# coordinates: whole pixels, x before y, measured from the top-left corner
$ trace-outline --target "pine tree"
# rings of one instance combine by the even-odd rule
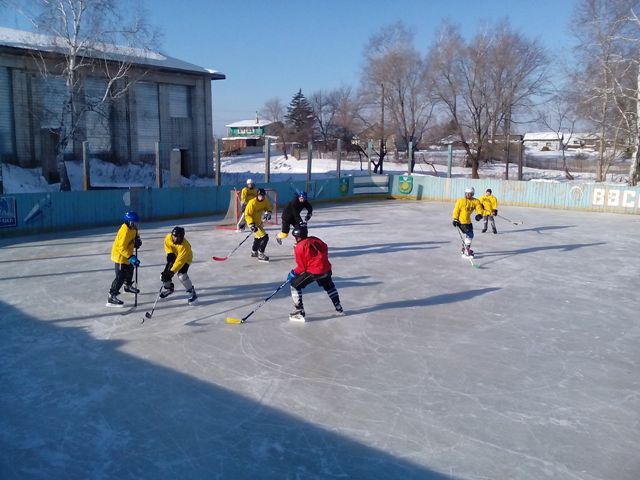
[[[285,118],[293,140],[301,143],[305,143],[313,140],[313,135],[315,124],[315,115],[313,109],[300,89],[293,97],[287,109],[287,113]]]

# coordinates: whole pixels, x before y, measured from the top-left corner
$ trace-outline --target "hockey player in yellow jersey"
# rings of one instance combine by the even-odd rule
[[[474,236],[473,227],[471,220],[472,211],[476,210],[475,220],[478,221],[483,218],[484,209],[481,202],[474,197],[475,189],[472,187],[465,189],[465,197],[457,199],[453,212],[453,226],[462,230],[464,244],[462,248],[463,255],[467,257],[473,257],[474,253],[471,247],[472,240]]]
[[[488,223],[491,223],[493,233],[497,234],[494,217],[498,214],[497,206],[498,206],[497,198],[492,195],[492,189],[487,189],[484,195],[479,198],[479,201],[482,203],[484,211],[484,223],[482,233],[484,233],[487,231]]]
[[[269,236],[264,229],[263,222],[271,219],[273,207],[263,188],[258,189],[256,198],[249,201],[245,210],[245,219],[251,230],[254,234],[254,238],[251,255],[253,257],[257,257],[260,262],[269,262],[269,257],[264,254],[269,238]]]
[[[117,297],[120,293],[120,289],[124,284],[124,291],[130,293],[139,294],[139,289],[133,283],[133,278],[134,270],[141,264],[134,252],[142,245],[138,232],[139,217],[137,213],[133,211],[129,211],[124,214],[124,222],[119,229],[112,246],[111,258],[115,265],[115,277],[111,285],[107,302],[107,306],[112,306],[121,307],[124,302]]]
[[[257,190],[254,183],[252,179],[247,179],[246,183],[246,187],[241,190],[240,197],[240,209],[241,215],[237,225],[237,229],[241,231],[245,229],[246,225],[245,217],[244,212],[249,201],[253,199],[257,196]]]
[[[188,270],[193,260],[193,254],[191,246],[185,236],[185,231],[183,227],[176,226],[171,233],[167,234],[164,241],[164,249],[167,255],[165,268],[161,274],[161,280],[163,283],[163,288],[160,293],[160,298],[165,298],[174,292],[173,276],[177,273],[180,281],[189,295],[188,302],[190,304],[196,301],[197,295],[194,287],[188,274]]]

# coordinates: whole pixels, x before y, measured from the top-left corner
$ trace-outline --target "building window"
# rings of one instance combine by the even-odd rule
[[[155,153],[155,144],[160,140],[160,123],[158,93],[158,85],[154,83],[148,83],[140,82],[135,84],[136,111],[137,145],[139,154],[142,160],[148,159],[152,160]]]
[[[169,116],[172,118],[190,118],[191,116],[189,96],[189,87],[181,85],[168,85],[169,105]]]
[[[2,160],[15,159],[15,153],[12,105],[11,78],[9,69],[4,67],[0,67],[0,157]]]

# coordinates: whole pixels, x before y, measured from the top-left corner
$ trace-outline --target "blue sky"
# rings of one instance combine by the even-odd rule
[[[161,50],[166,54],[226,74],[227,80],[213,82],[213,122],[215,135],[222,136],[226,134],[225,124],[254,117],[267,100],[278,96],[286,106],[300,87],[306,95],[321,89],[329,90],[345,85],[357,87],[362,66],[363,50],[369,38],[385,26],[400,20],[415,31],[415,48],[426,53],[441,22],[446,19],[460,25],[465,36],[473,36],[482,24],[508,17],[513,28],[520,31],[530,38],[537,38],[555,54],[569,56],[572,39],[568,29],[577,0],[342,0],[238,0],[145,0],[150,14],[149,21],[160,29],[164,37]],[[0,25],[15,28],[24,28],[15,14],[9,13],[0,20]]]

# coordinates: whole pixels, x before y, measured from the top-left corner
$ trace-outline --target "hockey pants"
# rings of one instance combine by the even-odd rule
[[[125,264],[115,263],[115,278],[111,285],[110,292],[108,292],[112,295],[117,295],[120,293],[119,291],[123,284],[131,285],[133,281],[134,267],[133,265],[129,263]]]
[[[291,287],[290,285],[292,299],[295,307],[303,309],[302,290],[304,288],[315,281],[326,291],[334,306],[341,304],[338,292],[332,279],[332,271],[321,274],[313,274],[308,272],[304,272],[295,277],[291,282]]]

